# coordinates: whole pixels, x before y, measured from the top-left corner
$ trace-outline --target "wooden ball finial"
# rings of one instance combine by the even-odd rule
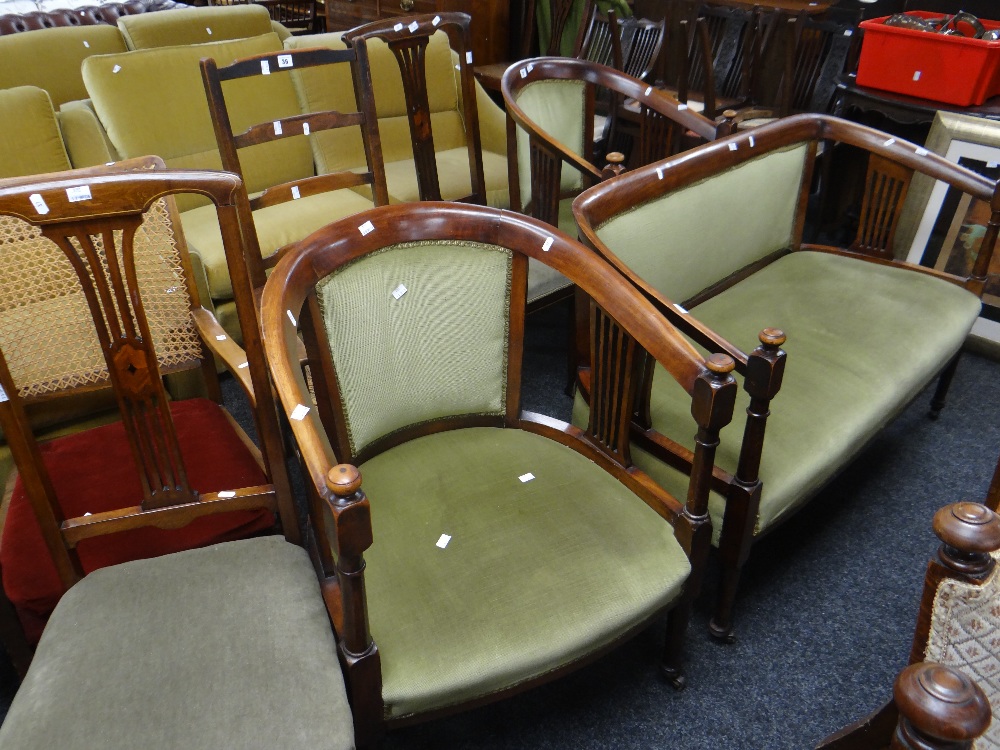
[[[973,553],[988,554],[1000,548],[1000,517],[990,509],[979,503],[963,502],[945,506],[936,513],[933,520],[933,531],[943,543],[964,553]]]
[[[787,339],[786,334],[780,329],[767,327],[763,329],[759,334],[759,341],[765,345],[778,347],[784,344]]]
[[[960,743],[969,742],[984,733],[991,722],[991,708],[988,700],[978,685],[964,673],[946,666],[931,662],[922,662],[908,666],[898,677],[894,686],[894,698],[900,713],[919,734],[948,742]],[[900,729],[905,735],[908,728],[901,725]]]
[[[338,464],[330,469],[327,475],[326,480],[327,488],[339,497],[349,497],[355,494],[359,489],[361,485],[361,475],[359,470],[355,466],[348,464]]]
[[[615,151],[607,153],[606,158],[607,161],[612,164],[620,164],[624,162],[625,157],[623,153]]]
[[[735,362],[728,354],[720,353],[712,353],[706,360],[706,367],[712,372],[719,374],[726,374],[732,371],[735,367]]]

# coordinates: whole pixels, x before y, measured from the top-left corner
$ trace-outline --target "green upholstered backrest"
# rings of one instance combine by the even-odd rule
[[[50,98],[44,90],[32,85],[0,90],[0,178],[11,178],[70,169],[70,164]]]
[[[807,151],[805,143],[771,152],[613,217],[596,229],[600,240],[636,274],[665,296],[676,301],[685,300],[751,263],[790,245]]]
[[[117,28],[105,25],[85,26],[53,28],[0,36],[0,88],[4,89],[23,85],[37,86],[47,91],[56,107],[65,102],[88,97],[81,74],[81,62],[89,56],[123,52],[127,50],[125,42]]]
[[[513,255],[507,249],[475,243],[418,242],[395,245],[355,261],[320,282],[317,291],[341,392],[352,451],[357,453],[378,438],[408,426],[450,416],[504,413],[507,370],[508,315]]]
[[[386,163],[412,159],[413,155],[402,80],[397,61],[388,46],[376,39],[369,42],[372,82],[381,138],[383,159]],[[458,103],[459,99],[454,59],[445,32],[438,32],[431,37],[425,59],[434,142],[436,151],[462,147],[466,144],[465,130]],[[357,111],[351,70],[347,65],[295,71],[293,75],[303,111],[327,110]],[[317,169],[322,174],[363,166],[366,162],[359,128],[344,128],[316,134],[312,139]],[[295,49],[323,46],[333,49],[347,49],[340,32],[302,37],[291,37],[285,41],[286,48]]]
[[[584,156],[584,116],[586,85],[583,81],[547,80],[528,84],[518,92],[515,101],[539,129],[577,155]],[[527,132],[517,127],[517,157],[519,186],[522,206],[526,206],[531,200],[531,172]],[[582,185],[582,176],[576,169],[564,164],[561,177],[561,189],[565,191],[579,189]]]
[[[83,67],[84,78],[96,111],[121,159],[153,154],[161,157],[171,168],[222,169],[199,67],[199,59],[212,56],[221,67],[240,58],[283,49],[277,35],[270,33],[256,37],[226,42],[151,49],[88,58]],[[250,125],[298,114],[298,102],[291,79],[284,75],[270,75],[226,83],[224,90],[234,131],[239,133]],[[314,174],[312,156],[307,137],[295,137],[241,150],[240,159],[248,192],[253,193],[273,185]],[[182,211],[204,203],[208,200],[179,195],[177,204]]]
[[[168,13],[146,13],[124,16],[118,19],[118,27],[129,49],[145,49],[224,41],[258,36],[272,32],[270,15],[264,6],[249,4],[244,5],[198,7],[175,9]]]

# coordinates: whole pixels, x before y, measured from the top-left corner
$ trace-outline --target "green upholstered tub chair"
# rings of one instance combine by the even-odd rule
[[[23,240],[24,230],[5,233],[4,280],[30,275],[34,282],[20,307],[6,310],[0,363],[0,421],[13,448],[27,505],[38,535],[34,565],[51,565],[56,582],[66,591],[50,617],[27,674],[0,728],[0,743],[7,747],[352,747],[352,726],[329,618],[309,554],[296,543],[301,533],[284,476],[278,421],[259,342],[243,353],[197,303],[197,290],[188,282],[182,241],[171,237],[173,192],[196,191],[217,205],[230,259],[242,261],[236,200],[240,180],[230,173],[162,172],[151,160],[144,164],[63,173],[0,183],[0,214],[38,236],[35,258],[17,264],[10,237]],[[123,420],[74,443],[39,445],[28,428],[24,405],[57,393],[111,384]],[[205,349],[227,357],[255,405],[263,457],[215,402],[203,400],[168,402],[160,375],[193,366],[212,382],[216,374]],[[161,541],[240,517],[242,523],[193,550]],[[260,512],[271,527],[278,512],[285,534],[242,538]],[[35,349],[58,346],[62,358],[39,363]],[[116,559],[102,554],[112,546],[142,553]],[[53,332],[41,310],[61,312]],[[5,531],[9,531],[18,496],[15,489]]]
[[[1000,551],[1000,517],[980,504],[966,502],[945,506],[934,515],[933,528],[942,545],[928,563],[910,655],[911,670],[928,663],[957,672],[978,685],[983,711],[970,704],[966,689],[958,687],[959,677],[940,683],[932,672],[925,677],[923,689],[900,698],[897,682],[896,697],[864,719],[822,741],[817,750],[874,750],[887,747],[899,719],[904,717],[913,725],[915,720],[938,719],[923,728],[930,744],[913,747],[974,747],[983,750],[1000,747],[1000,721],[990,721],[990,707],[994,716],[1000,713],[1000,672],[997,661],[1000,650],[1000,579],[996,559]],[[948,721],[945,711],[949,705],[960,721]],[[940,690],[934,690],[931,682],[938,682]],[[916,707],[915,716],[907,715]]]
[[[910,179],[915,172],[926,174],[1000,210],[994,182],[884,133],[823,115],[797,115],[699,148],[679,158],[652,165],[594,187],[575,200],[574,211],[583,239],[652,299],[663,315],[701,346],[733,355],[747,392],[720,450],[710,506],[724,570],[712,632],[729,637],[739,574],[753,543],[788,517],[839,471],[934,378],[944,373],[931,408],[939,411],[959,352],[977,316],[996,232],[986,231],[971,275],[960,277],[893,260],[890,248]],[[855,241],[847,248],[810,245],[801,239],[817,150],[827,140],[858,147],[869,156],[865,198]],[[633,460],[668,490],[683,478],[687,440],[677,428],[687,410],[661,373],[650,371],[643,403],[633,426]],[[582,423],[587,413],[585,394],[577,397],[575,422]],[[779,349],[788,337],[788,357]]]
[[[246,123],[243,132],[235,133],[228,101],[235,99],[237,106],[248,90],[263,83],[262,90],[276,77],[289,76],[323,78],[329,68],[357,69],[355,51],[314,48],[272,52],[238,60],[220,68],[212,58],[201,59],[201,71],[223,167],[243,177],[246,170],[252,169],[264,144],[283,144],[291,140],[306,143],[315,138],[349,129],[360,133],[365,160],[362,168],[307,176],[268,187],[251,199],[241,201],[241,216],[247,248],[247,270],[255,289],[264,287],[266,267],[271,267],[278,258],[281,241],[274,238],[275,233],[286,235],[298,225],[304,234],[336,218],[389,202],[374,105],[371,97],[359,97],[354,111],[346,108],[336,111],[301,110],[286,117],[257,123]]]
[[[149,206],[140,199],[171,191],[194,191],[222,202],[219,219],[227,222],[227,256],[242,266],[243,254],[234,208],[240,180],[231,175],[157,175],[161,161],[148,158],[105,167],[7,180],[0,246],[0,355],[3,359],[0,422],[18,472],[5,484],[1,554],[4,592],[15,608],[27,644],[35,645],[61,595],[81,574],[118,563],[260,534],[275,527],[277,510],[290,538],[297,539],[299,523],[292,509],[276,417],[258,337],[248,341],[247,351],[237,346],[199,302],[172,198]],[[211,353],[226,363],[245,390],[262,441],[258,449],[217,403],[221,398]],[[112,414],[59,425],[53,437],[44,418],[69,411],[69,404],[82,416],[117,405]],[[162,380],[187,378],[187,389],[200,397],[169,399]],[[165,512],[157,523],[157,509],[182,505],[192,522],[182,527]],[[120,323],[107,309],[121,309],[130,296],[136,323]],[[52,531],[70,533],[71,553],[54,553]],[[74,238],[81,257],[71,255],[61,231]],[[239,293],[250,309],[250,330],[255,332],[251,292]],[[108,280],[91,271],[107,258]],[[99,237],[92,251],[75,233]],[[117,533],[91,540],[98,526]],[[132,242],[130,221],[144,221]],[[97,281],[83,285],[76,276],[90,273]],[[141,510],[152,510],[144,523],[137,518]]]
[[[501,86],[508,113],[508,154],[512,207],[559,228],[572,236],[576,236],[576,226],[572,216],[572,200],[581,190],[601,180],[604,164],[594,162],[590,147],[594,140],[594,100],[597,87],[611,91],[622,100],[630,100],[638,126],[631,163],[638,166],[674,154],[684,148],[683,135],[687,130],[706,140],[715,139],[717,124],[697,114],[679,107],[676,101],[663,96],[641,81],[606,66],[582,60],[558,58],[542,58],[520,62],[510,67],[503,76]],[[537,273],[539,280],[529,297],[530,303],[569,288],[569,282],[548,268],[540,267]]]
[[[383,728],[492,699],[556,676],[606,649],[670,609],[664,668],[679,683],[679,648],[707,549],[707,477],[717,430],[729,420],[735,395],[728,356],[703,359],[611,268],[575,241],[537,220],[490,208],[454,203],[425,202],[382,208],[332,224],[289,249],[268,280],[263,296],[262,323],[271,372],[302,456],[315,513],[330,544],[323,561],[331,589],[342,592],[346,605],[336,626],[360,743]],[[544,415],[521,412],[519,402],[528,257],[550,263],[592,294],[602,403],[601,416],[581,430]],[[631,463],[623,437],[645,351],[664,364],[690,396],[689,434],[697,433],[695,481],[676,497],[665,493]],[[299,328],[306,342],[313,384],[307,388],[299,362]]]
[[[118,28],[129,49],[134,50],[235,40],[254,37],[273,32],[283,40],[289,36],[289,31],[279,24],[273,24],[267,9],[260,5],[232,5],[228,6],[180,8],[178,15],[169,17],[165,14],[137,14],[124,16],[118,19]]]

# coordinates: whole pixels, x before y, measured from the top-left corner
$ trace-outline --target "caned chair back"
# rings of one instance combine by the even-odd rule
[[[442,200],[434,145],[429,86],[426,61],[428,45],[432,36],[440,31],[446,34],[452,51],[457,57],[456,65],[460,82],[459,91],[461,111],[463,118],[471,179],[471,194],[460,200],[482,205],[486,205],[486,192],[470,33],[470,16],[456,11],[408,17],[409,24],[395,18],[363,25],[344,33],[343,40],[357,51],[358,79],[354,90],[360,92],[373,92],[372,69],[368,45],[373,40],[379,40],[389,47],[398,63],[404,91],[420,200]]]
[[[261,507],[278,510],[278,494],[273,483],[204,494],[190,484],[162,376],[194,368],[200,370],[208,394],[219,397],[211,351],[239,350],[200,304],[183,237],[174,231],[178,223],[172,193],[193,191],[214,201],[230,263],[243,262],[235,200],[241,183],[235,175],[205,172],[163,172],[162,161],[151,157],[107,167],[4,181],[0,190],[0,421],[46,543],[66,588],[84,574],[74,551],[78,542],[87,538],[147,526],[175,529],[202,515]],[[64,518],[24,409],[31,403],[109,386],[114,391],[142,490],[136,506],[74,518]],[[257,427],[264,437],[265,457],[280,457],[275,415],[261,355],[254,316],[243,325],[250,355],[238,374],[255,392]],[[282,518],[292,538],[298,533],[291,507],[283,501]],[[258,462],[270,481],[270,465],[257,454]]]

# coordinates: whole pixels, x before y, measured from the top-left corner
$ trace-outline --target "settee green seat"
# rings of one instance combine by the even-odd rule
[[[801,251],[787,255],[720,294],[692,308],[691,313],[723,337],[747,351],[755,347],[760,329],[777,325],[788,335],[788,358],[782,386],[772,405],[760,470],[764,487],[755,532],[769,527],[803,503],[852,460],[883,427],[913,399],[940,370],[942,358],[957,354],[980,311],[980,299],[960,287],[933,277],[816,251]],[[693,435],[683,436],[691,420],[673,379],[661,372],[654,373],[651,402],[651,422],[664,435],[688,437],[688,447],[693,447]],[[725,470],[735,474],[749,397],[742,390],[732,423],[724,429],[715,462]],[[684,489],[687,477],[634,446],[634,462],[671,492]],[[713,493],[710,504],[716,543],[722,524],[724,499]],[[576,422],[585,417],[585,406],[578,400]],[[877,356],[859,356],[854,351],[875,352]]]

